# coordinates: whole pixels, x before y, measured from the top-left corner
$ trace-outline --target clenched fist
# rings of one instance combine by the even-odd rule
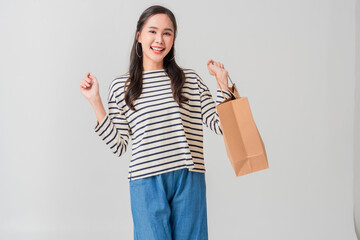
[[[217,86],[219,89],[220,87],[224,90],[228,90],[228,71],[225,69],[223,64],[219,62],[216,62],[211,59],[207,62],[207,66],[210,74],[216,77],[218,83]]]
[[[90,103],[94,101],[96,98],[100,98],[99,91],[99,84],[97,78],[94,76],[90,75],[90,73],[88,73],[83,79],[80,84],[80,90],[81,92],[84,96]]]

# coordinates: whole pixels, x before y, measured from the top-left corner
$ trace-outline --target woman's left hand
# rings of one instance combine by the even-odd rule
[[[223,64],[219,62],[216,62],[211,59],[207,62],[207,66],[210,74],[216,77],[218,84],[218,89],[221,86],[222,89],[228,89],[228,71],[225,69]],[[219,85],[220,82],[220,86]]]

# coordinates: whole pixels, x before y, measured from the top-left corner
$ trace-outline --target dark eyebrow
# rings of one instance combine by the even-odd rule
[[[148,27],[149,28],[158,30],[157,29],[159,28],[152,26]],[[172,32],[174,31],[170,28],[166,28],[163,30],[167,30]]]

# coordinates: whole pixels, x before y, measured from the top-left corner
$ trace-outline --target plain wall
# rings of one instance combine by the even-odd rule
[[[91,106],[81,94],[79,84],[88,71],[100,81],[100,92],[106,109],[109,83],[117,76],[126,72],[129,65],[129,55],[137,21],[142,11],[153,4],[161,4],[173,11],[177,19],[176,60],[180,66],[195,69],[211,89],[215,101],[216,81],[207,71],[206,62],[211,58],[224,64],[241,95],[248,97],[254,118],[265,144],[270,168],[237,178],[227,157],[223,139],[204,126],[204,148],[206,169],[209,239],[339,240],[356,240],[354,220],[360,230],[359,157],[359,83],[354,81],[359,79],[359,1],[349,0],[257,1],[45,1],[0,0],[0,231],[0,239],[53,240],[68,239],[132,239],[133,231],[127,175],[131,148],[120,158],[116,157],[94,131],[96,118]]]
[[[354,90],[355,94],[354,99],[355,99],[354,114],[354,170],[354,188],[353,186],[354,194],[354,218],[355,228],[358,238],[360,238],[360,160],[360,114],[360,1],[357,0],[355,6],[356,16],[355,14],[356,24],[355,59],[355,86]]]

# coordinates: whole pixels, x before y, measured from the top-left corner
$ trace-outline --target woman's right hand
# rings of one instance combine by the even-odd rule
[[[80,90],[81,92],[87,100],[91,103],[97,99],[98,98],[100,98],[99,91],[99,84],[97,78],[94,76],[90,75],[90,73],[88,73],[83,79],[80,84]]]

